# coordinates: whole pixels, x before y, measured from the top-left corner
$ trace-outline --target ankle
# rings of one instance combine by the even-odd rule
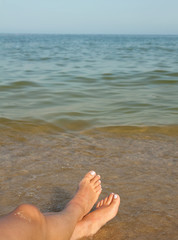
[[[67,205],[65,211],[71,212],[77,216],[79,222],[84,216],[85,210],[79,202],[74,200],[74,199],[70,201]]]

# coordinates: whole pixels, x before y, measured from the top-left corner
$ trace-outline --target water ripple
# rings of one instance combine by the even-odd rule
[[[115,125],[141,125],[177,124],[177,119],[176,114],[177,110],[178,74],[177,70],[178,54],[178,37],[172,36],[124,36],[115,35],[111,36],[91,35],[80,36],[72,35],[0,35],[0,49],[1,53],[0,58],[1,73],[0,78],[0,117],[12,119],[38,119],[59,124],[61,127],[81,129],[98,126]]]

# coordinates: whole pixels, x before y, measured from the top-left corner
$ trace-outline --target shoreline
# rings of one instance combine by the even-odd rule
[[[0,128],[2,133],[13,131],[16,132],[33,133],[58,133],[91,134],[97,132],[112,134],[119,135],[124,135],[145,134],[149,135],[160,134],[164,134],[170,136],[174,136],[174,137],[178,136],[178,124],[172,124],[142,125],[117,125],[119,126],[113,125],[101,125],[99,126],[95,125],[88,127],[80,127],[74,123],[74,125],[73,126],[71,121],[71,127],[67,129],[65,125],[63,126],[59,124],[48,122],[41,120],[34,119],[32,120],[13,120],[5,118],[0,118]],[[80,125],[80,121],[78,124]]]

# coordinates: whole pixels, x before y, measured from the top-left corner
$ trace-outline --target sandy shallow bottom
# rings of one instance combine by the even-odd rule
[[[56,211],[62,209],[75,192],[78,183],[85,173],[90,170],[94,170],[101,175],[103,190],[100,200],[111,192],[119,193],[121,200],[120,210],[116,218],[103,227],[92,239],[96,240],[103,239],[136,240],[156,239],[158,240],[177,239],[177,231],[178,227],[177,212],[178,192],[177,188],[178,180],[177,160],[178,138],[177,127],[151,128],[135,128],[130,127],[94,129],[89,131],[83,132],[68,133],[46,126],[36,126],[27,124],[25,127],[14,125],[1,126],[0,143],[0,215],[5,214],[12,210],[18,205],[25,202],[35,204],[43,211]]]

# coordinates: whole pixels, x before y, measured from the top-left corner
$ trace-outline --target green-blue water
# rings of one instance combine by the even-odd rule
[[[177,94],[178,90],[178,36],[144,36],[110,35],[0,35],[0,117],[14,120],[42,120],[51,122],[57,124],[60,128],[77,130],[95,127],[129,125],[144,125],[177,124],[178,100]]]
[[[6,214],[22,203],[31,203],[36,205],[43,211],[61,210],[74,193],[79,181],[88,170],[95,170],[101,177],[103,190],[100,199],[112,192],[118,193],[122,199],[119,213],[115,219],[100,230],[92,239],[101,240],[162,240],[177,240],[178,219],[176,210],[178,201],[178,167],[178,72],[178,36],[170,36],[104,35],[7,35],[0,34],[0,215]]]

